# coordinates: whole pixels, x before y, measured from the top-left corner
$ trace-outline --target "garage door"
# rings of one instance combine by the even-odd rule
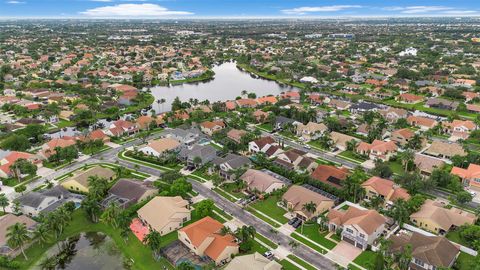
[[[349,238],[344,236],[343,239],[344,241],[350,244],[355,245],[355,241]]]
[[[363,245],[362,244],[357,242],[356,244],[356,248],[357,247],[361,249],[363,249]]]

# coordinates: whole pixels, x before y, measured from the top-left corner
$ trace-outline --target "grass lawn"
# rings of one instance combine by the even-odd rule
[[[111,148],[110,147],[106,145],[101,146],[103,147],[92,148],[84,149],[82,152],[83,154],[90,155],[96,154],[107,150]]]
[[[466,253],[462,252],[460,252],[460,253],[453,268],[454,269],[462,270],[475,269],[476,263],[475,257]]]
[[[348,270],[359,270],[361,269],[357,267],[352,264],[349,264],[348,266]]]
[[[285,270],[300,270],[300,268],[298,268],[298,267],[294,265],[290,262],[284,259],[278,262],[282,265],[282,269]]]
[[[288,255],[287,257],[290,259],[303,267],[308,270],[315,270],[316,268],[307,263],[299,258],[292,254]]]
[[[62,128],[69,127],[74,125],[74,123],[63,119],[59,119],[61,120],[57,123],[56,122],[56,126],[59,128]]]
[[[226,221],[232,220],[233,218],[232,216],[228,214],[223,210],[219,208],[215,205],[214,205],[213,209],[217,212],[222,216],[227,219]]]
[[[258,126],[258,127],[262,129],[267,130],[269,132],[271,132],[273,129],[273,125],[269,123],[265,123]]]
[[[259,240],[265,244],[269,246],[273,249],[275,249],[279,246],[277,244],[273,243],[273,242],[262,235],[258,233],[256,233],[255,238]]]
[[[165,266],[169,269],[175,269],[166,259],[162,258],[158,261],[154,260],[150,249],[143,245],[130,231],[128,240],[125,242],[123,238],[120,235],[120,231],[108,225],[101,223],[91,223],[87,218],[83,210],[76,210],[72,216],[72,220],[63,233],[60,238],[60,240],[64,240],[69,237],[74,236],[83,232],[101,232],[112,238],[118,248],[125,257],[133,259],[134,262],[133,269],[161,269]],[[21,254],[14,259],[21,264],[21,269],[30,269],[38,261],[42,258],[46,250],[55,244],[55,240],[41,246],[39,243],[35,243],[25,251],[29,260],[26,261]],[[161,245],[165,246],[177,239],[177,234],[169,234],[162,237],[162,241]]]
[[[326,150],[323,145],[318,142],[317,140],[314,140],[307,143],[308,144],[313,147],[317,149],[323,150],[326,151]]]
[[[336,245],[336,243],[332,241],[325,238],[325,236],[329,233],[327,232],[320,232],[319,229],[319,224],[317,223],[311,223],[303,226],[303,235],[310,239],[311,240],[323,246],[328,249],[333,249]],[[302,234],[302,227],[301,226],[295,231],[299,234]]]
[[[374,265],[377,255],[375,252],[366,250],[367,251],[363,251],[353,262],[367,269],[369,269]]]
[[[389,166],[395,174],[400,174],[404,173],[404,169],[403,166],[399,160],[395,160],[397,161],[389,161],[388,164]]]
[[[283,224],[288,222],[288,219],[284,216],[287,212],[287,211],[277,205],[278,200],[280,199],[275,196],[271,196],[264,200],[259,200],[251,205],[253,208],[265,214]]]
[[[246,209],[255,216],[260,219],[272,226],[272,227],[279,228],[280,226],[279,224],[266,217],[262,215],[256,210],[251,207],[247,207]]]
[[[343,157],[345,158],[354,160],[360,163],[361,163],[367,160],[363,157],[351,151],[347,151],[349,150],[342,152],[339,154],[338,155],[339,157]]]
[[[234,198],[229,194],[225,192],[224,191],[217,188],[214,188],[213,191],[214,191],[223,197],[232,202],[236,202],[236,199]]]
[[[240,191],[237,191],[237,185],[234,183],[226,183],[221,186],[221,187],[224,191],[235,197],[240,198],[242,198],[246,196],[245,194]]]
[[[454,242],[468,247],[468,243],[467,243],[461,238],[458,230],[454,230],[447,233],[446,238]]]

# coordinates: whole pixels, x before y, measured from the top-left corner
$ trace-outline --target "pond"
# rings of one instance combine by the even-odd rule
[[[269,95],[277,95],[285,91],[294,90],[298,91],[298,89],[293,87],[278,84],[277,82],[260,78],[247,72],[238,69],[235,62],[226,62],[211,68],[215,73],[215,77],[211,80],[203,82],[166,86],[157,86],[151,88],[151,92],[155,99],[152,107],[157,113],[171,110],[171,102],[178,96],[183,101],[188,101],[191,99],[196,99],[200,101],[209,100],[210,102],[232,100],[241,95],[242,91],[245,90],[249,93],[254,93],[259,97]],[[163,104],[158,104],[157,100],[163,99],[167,101]]]
[[[49,249],[38,263],[33,269],[58,269],[77,270],[90,269],[100,270],[119,269],[117,270],[125,269],[123,264],[124,260],[122,255],[111,238],[101,233],[93,232],[85,233],[69,238]]]

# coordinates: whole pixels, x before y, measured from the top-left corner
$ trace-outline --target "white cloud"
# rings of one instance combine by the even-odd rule
[[[27,2],[21,1],[11,0],[13,1],[8,1],[5,3],[10,4],[24,4]]]
[[[458,9],[456,8],[445,6],[407,6],[403,7],[399,6],[393,6],[389,7],[385,7],[381,9],[388,11],[397,11],[402,14],[409,14],[413,15],[418,14],[424,14],[445,15],[456,15],[454,14],[462,15],[477,14],[478,11]]]
[[[185,11],[173,11],[161,6],[154,4],[144,3],[146,4],[120,4],[111,6],[107,6],[89,9],[79,13],[86,16],[95,17],[106,17],[110,18],[115,17],[133,17],[137,18],[148,17],[173,16],[193,15],[193,13]]]
[[[333,12],[356,8],[360,8],[363,6],[357,5],[330,5],[332,6],[327,6],[307,7],[300,7],[291,9],[287,9],[281,10],[284,14],[297,15],[304,15],[308,13],[323,12]]]

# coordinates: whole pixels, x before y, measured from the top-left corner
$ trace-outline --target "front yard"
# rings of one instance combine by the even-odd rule
[[[367,251],[363,251],[353,262],[360,266],[361,266],[367,269],[371,269],[375,264],[376,256],[377,258],[377,253],[372,251],[366,250]]]
[[[328,231],[322,232],[320,230],[319,224],[317,223],[310,223],[303,226],[303,234],[302,231],[302,226],[300,226],[295,232],[304,236],[330,250],[334,248],[337,244],[334,242],[330,240],[325,237],[329,232]],[[303,239],[299,236],[292,234],[292,237],[312,247],[312,243],[310,243],[304,239]],[[317,249],[319,248],[314,248]]]
[[[337,156],[342,157],[348,159],[350,159],[356,161],[358,163],[362,163],[367,160],[366,158],[352,151],[347,150],[347,151],[342,152]]]
[[[277,221],[283,224],[288,222],[288,219],[284,216],[287,212],[287,211],[277,205],[277,203],[280,199],[280,197],[274,196],[269,196],[267,199],[263,200],[259,200],[252,204],[251,207],[258,211],[259,211]]]

